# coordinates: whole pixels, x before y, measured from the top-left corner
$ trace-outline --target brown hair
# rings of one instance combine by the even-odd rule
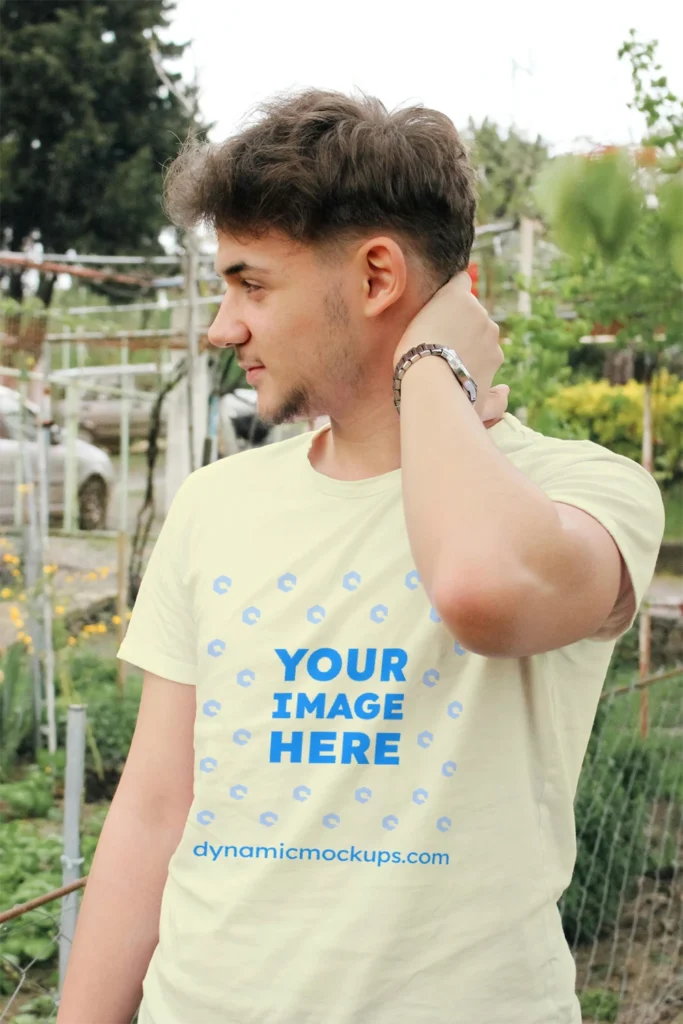
[[[219,145],[189,141],[170,167],[166,178],[166,209],[173,223],[187,228],[199,223],[236,235],[259,236],[273,228],[302,244],[334,244],[369,230],[395,231],[442,283],[467,266],[474,237],[475,177],[465,148],[451,120],[443,113],[418,105],[389,112],[380,100],[363,94],[357,100],[338,92],[312,90],[279,95],[257,108],[258,119]]]

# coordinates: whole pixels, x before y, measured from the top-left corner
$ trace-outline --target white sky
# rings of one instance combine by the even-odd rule
[[[642,40],[659,39],[659,62],[678,96],[683,92],[683,5],[669,0],[566,0],[562,3],[534,0],[483,0],[466,4],[454,0],[374,1],[276,0],[240,3],[233,0],[179,0],[169,38],[193,43],[175,68],[192,80],[196,69],[201,90],[201,107],[206,118],[217,122],[213,137],[220,140],[230,134],[253,105],[282,89],[311,86],[349,91],[356,86],[379,97],[390,107],[416,101],[440,109],[462,128],[470,115],[478,122],[487,116],[504,127],[512,123],[528,135],[541,134],[557,151],[588,148],[586,143],[619,143],[640,141],[643,119],[626,109],[632,95],[628,65],[615,54],[633,26]],[[513,61],[532,72],[513,75]]]

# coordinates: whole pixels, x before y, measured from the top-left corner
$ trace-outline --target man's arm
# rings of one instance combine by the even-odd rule
[[[99,841],[79,913],[78,921],[56,1024],[130,1024],[142,997],[142,982],[157,941],[161,899],[170,859],[180,840],[193,797],[193,735],[196,701],[194,686],[177,683],[146,673],[138,719],[130,752]]]
[[[486,656],[518,657],[564,646],[596,632],[611,613],[619,593],[622,569],[619,551],[608,532],[588,514],[554,502],[497,449],[446,362],[433,356],[415,363],[402,380],[401,441],[404,504],[407,528],[417,567],[432,603],[442,620],[467,649]]]
[[[497,327],[473,295],[468,274],[459,274],[438,290],[408,325],[395,354],[394,365],[412,346],[436,340],[455,349],[480,389],[476,405],[472,405],[445,361],[434,356],[417,361],[406,371],[401,384],[401,458],[405,517],[410,544],[426,593],[445,624],[468,650],[487,656],[518,657],[564,646],[597,632],[608,618],[624,587],[620,551],[607,530],[587,513],[560,506],[501,453],[489,437],[482,421],[483,407],[494,377],[504,360]]]

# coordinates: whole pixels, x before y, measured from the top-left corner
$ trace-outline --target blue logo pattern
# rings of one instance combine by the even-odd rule
[[[214,581],[213,588],[216,593],[220,595],[227,593],[232,584],[232,580],[227,576],[223,575],[218,577]]]
[[[342,586],[349,592],[357,592],[362,582],[362,576],[353,570],[343,577]],[[297,585],[297,577],[292,573],[285,573],[278,578],[277,587],[284,593],[290,593]],[[225,574],[214,578],[213,591],[221,597],[232,587],[232,579]],[[207,654],[214,659],[226,652],[226,642],[219,637],[207,643]],[[389,607],[379,603],[370,610],[370,619],[380,625],[389,617]],[[326,609],[320,605],[315,605],[307,610],[307,620],[316,626],[326,618]],[[202,709],[204,716],[215,718],[222,708],[221,701],[213,699],[203,702]],[[252,627],[261,619],[261,610],[252,606],[242,612],[243,623]],[[426,688],[434,688],[440,680],[440,672],[432,667],[423,673],[422,682]],[[237,684],[247,689],[255,680],[255,671],[243,668],[237,675]],[[307,785],[297,785],[292,792],[293,799],[301,803],[307,801],[313,793]],[[411,591],[417,590],[421,581],[418,571],[412,569],[404,578],[404,586]],[[233,734],[233,742],[239,746],[245,746],[253,737],[249,730],[240,727]],[[261,813],[258,820],[263,827],[271,828],[279,821],[278,815],[272,810]],[[331,830],[341,826],[341,816],[335,813],[326,813],[322,819],[322,826]],[[417,737],[417,744],[424,750],[429,749],[434,741],[434,734],[424,729]],[[232,799],[241,801],[248,795],[248,787],[240,784],[231,786],[228,793]],[[460,718],[463,712],[463,705],[455,699],[447,705],[447,715],[454,720]],[[412,792],[412,802],[419,806],[426,804],[429,798],[428,790],[419,787]],[[392,832],[399,826],[399,818],[394,814],[388,814],[381,819],[381,827]],[[211,774],[218,766],[218,761],[212,757],[203,757],[199,763],[200,771]],[[356,802],[363,804],[368,803],[372,797],[372,790],[364,786],[356,789],[354,795]],[[216,817],[213,811],[205,809],[198,812],[196,818],[199,824],[210,825]],[[442,815],[436,822],[436,829],[443,834],[452,828],[452,818]],[[447,778],[453,777],[457,769],[456,762],[449,760],[441,765],[441,774]],[[457,656],[462,657],[468,652],[456,640],[453,649]],[[436,625],[442,621],[433,606],[430,610],[430,618]]]
[[[349,591],[356,591],[361,583],[361,576],[356,572],[348,572],[343,579],[342,586]]]

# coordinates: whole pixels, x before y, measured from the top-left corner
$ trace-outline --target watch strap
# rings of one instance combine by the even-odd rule
[[[476,403],[477,393],[477,385],[455,351],[447,347],[433,344],[420,344],[405,353],[395,368],[393,380],[393,396],[396,409],[400,414],[401,388],[402,380],[409,367],[422,358],[433,355],[439,356],[447,362],[472,404]]]

